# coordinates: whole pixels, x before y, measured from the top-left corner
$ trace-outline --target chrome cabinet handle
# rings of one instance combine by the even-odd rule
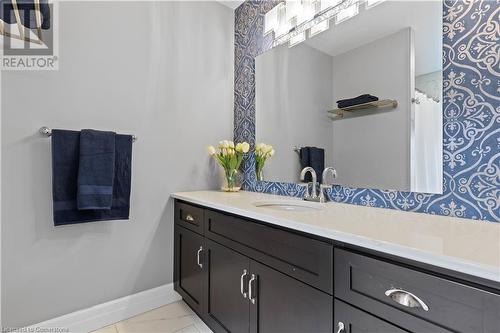
[[[340,333],[345,331],[345,326],[343,322],[339,322],[337,325],[338,328],[337,333]]]
[[[251,304],[255,304],[255,299],[253,287],[253,283],[256,279],[256,275],[254,274],[252,274],[248,284],[249,288],[249,292],[248,296],[250,301],[253,303]]]
[[[201,245],[199,249],[197,252],[197,264],[201,269],[203,268],[203,264],[202,264],[200,259],[200,255],[203,250],[203,248]]]
[[[188,214],[185,219],[187,220],[185,221],[193,222],[195,221],[194,217],[192,215]]]
[[[247,292],[245,291],[244,284],[245,276],[248,275],[246,269],[244,269],[240,279],[240,292],[246,300],[247,296]]]
[[[385,295],[389,297],[397,303],[406,307],[415,308],[421,308],[425,311],[429,311],[429,307],[417,296],[407,291],[400,289],[390,289],[385,292]]]

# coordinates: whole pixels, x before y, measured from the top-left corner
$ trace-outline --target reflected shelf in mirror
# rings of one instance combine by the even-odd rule
[[[328,111],[328,116],[331,120],[335,120],[349,118],[355,116],[353,112],[360,111],[364,111],[376,109],[393,109],[397,108],[398,104],[397,100],[389,99],[382,100],[360,104],[342,108],[338,108]],[[358,116],[368,114],[367,112],[362,114],[358,114]]]

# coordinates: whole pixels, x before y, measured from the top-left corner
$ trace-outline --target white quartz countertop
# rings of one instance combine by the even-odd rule
[[[307,233],[405,258],[486,279],[500,283],[500,223],[487,222],[409,212],[336,203],[317,204],[325,206],[323,210],[292,211],[279,211],[264,207],[255,207],[253,203],[266,200],[300,200],[281,196],[243,191],[236,193],[228,193],[216,191],[175,192],[172,197],[196,204]]]

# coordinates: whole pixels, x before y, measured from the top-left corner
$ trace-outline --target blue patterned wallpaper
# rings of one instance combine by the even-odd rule
[[[444,167],[443,195],[353,188],[336,186],[327,194],[330,200],[344,203],[466,218],[500,222],[500,54],[500,9],[499,0],[466,1],[462,0],[445,0],[443,4],[443,75],[444,119],[443,123]],[[262,35],[264,14],[279,2],[249,0],[237,8],[235,14],[235,97],[234,132],[235,141],[246,140],[255,145],[255,67],[254,58],[271,47],[271,40]],[[296,184],[271,182],[257,182],[254,169],[254,159],[251,155],[243,164],[243,187],[247,190],[292,196],[303,196],[303,189]]]

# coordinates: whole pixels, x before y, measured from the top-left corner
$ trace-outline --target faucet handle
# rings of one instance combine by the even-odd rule
[[[307,185],[312,184],[312,188],[310,193],[307,189],[304,198],[306,200],[315,201],[319,200],[318,196],[317,195],[317,176],[315,170],[311,167],[307,167],[303,168],[300,175],[300,179],[301,181],[305,181],[305,177],[307,173],[311,173],[312,182]]]
[[[298,184],[301,188],[302,186],[305,190],[304,199],[310,198],[310,196],[309,185],[312,183],[300,183]]]
[[[327,182],[326,180],[329,173],[332,175],[333,179],[337,178],[337,172],[334,168],[330,167],[327,167],[323,170],[322,175],[322,181],[325,183],[323,184],[332,185],[334,184],[331,182]]]
[[[325,190],[333,188],[333,186],[328,184],[320,184],[320,189],[319,200],[321,203],[325,203],[326,201]]]

